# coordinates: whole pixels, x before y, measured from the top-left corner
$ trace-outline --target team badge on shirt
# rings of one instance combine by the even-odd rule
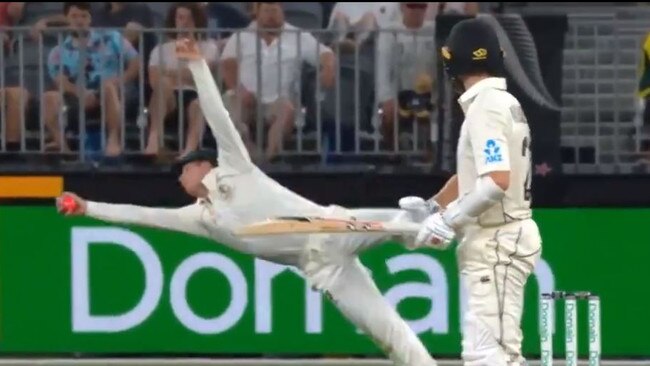
[[[220,184],[217,188],[217,190],[219,194],[220,199],[225,200],[223,201],[229,200],[232,196],[232,188],[230,185],[224,184]]]
[[[485,163],[488,164],[501,162],[503,160],[500,148],[497,142],[492,139],[486,140],[486,145],[484,149],[485,157],[486,158]]]

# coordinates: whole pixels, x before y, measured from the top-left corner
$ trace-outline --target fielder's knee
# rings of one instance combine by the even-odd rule
[[[323,235],[312,235],[305,247],[300,259],[300,267],[304,274],[308,283],[313,289],[326,291],[330,288],[335,285],[343,270],[344,264],[351,259],[333,248],[331,237]]]

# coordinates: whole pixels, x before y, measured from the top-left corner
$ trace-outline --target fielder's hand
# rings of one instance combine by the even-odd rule
[[[454,230],[446,223],[444,221],[440,212],[438,212],[425,219],[420,230],[416,236],[415,245],[418,247],[430,246],[436,249],[444,250],[448,247],[455,236]]]
[[[65,192],[56,199],[56,205],[58,212],[63,214],[67,216],[78,216],[85,215],[87,207],[86,201],[77,195],[69,192]]]
[[[408,212],[412,221],[417,223],[421,223],[429,216],[439,211],[440,207],[435,200],[431,200],[425,201],[423,198],[415,196],[408,196],[400,199],[398,204],[400,208]]]

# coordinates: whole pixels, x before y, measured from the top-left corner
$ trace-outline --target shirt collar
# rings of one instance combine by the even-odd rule
[[[209,197],[206,197],[202,198],[198,198],[196,202],[196,204],[203,205],[210,205],[212,203]]]
[[[212,192],[216,190],[217,188],[217,173],[216,168],[214,168],[208,172],[204,177],[202,180],[202,184],[205,186],[208,191],[208,192]]]
[[[279,32],[277,36],[274,40],[284,35],[284,32],[283,31],[288,29],[291,30],[291,28],[287,22],[284,22],[282,26],[280,28],[281,31]],[[256,30],[258,29],[258,25],[257,21],[253,20],[249,25],[248,28],[252,30]]]
[[[199,198],[197,200],[197,204],[206,205],[211,205],[212,203],[210,197],[210,193],[216,190],[217,183],[216,182],[217,177],[216,176],[216,169],[213,169],[205,175],[201,181],[204,186],[207,190],[209,194],[205,197]]]
[[[466,112],[476,96],[481,92],[487,89],[495,89],[506,90],[507,88],[506,79],[497,77],[488,77],[476,83],[463,93],[458,100],[459,103],[463,109],[464,112]]]
[[[99,34],[95,31],[90,29],[89,34],[89,35],[87,39],[86,46],[88,48],[90,48],[96,40]],[[72,35],[68,35],[64,41],[64,44],[69,48],[76,48],[75,46],[74,39]]]

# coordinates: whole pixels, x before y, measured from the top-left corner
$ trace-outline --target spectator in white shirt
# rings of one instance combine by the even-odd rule
[[[337,2],[332,11],[328,28],[335,30],[337,37],[336,42],[345,42],[350,31],[358,31],[359,33],[355,44],[360,45],[368,39],[372,32],[379,28],[383,28],[395,21],[399,20],[401,16],[398,2],[354,2]]]
[[[433,23],[425,21],[426,3],[401,3],[402,19],[388,27],[391,31],[381,32],[378,39],[376,72],[377,98],[383,112],[382,119],[382,134],[389,148],[393,148],[394,136],[394,124],[398,121],[402,121],[400,130],[412,128],[412,121],[421,122],[424,127],[429,124],[435,98],[434,92],[434,82],[436,74],[435,28]],[[420,136],[427,136],[423,132]]]
[[[247,29],[231,36],[228,41],[221,57],[224,82],[228,91],[224,99],[232,117],[250,148],[249,130],[255,131],[257,103],[261,103],[262,119],[269,124],[265,154],[265,159],[269,161],[276,157],[282,146],[282,142],[293,130],[295,118],[296,101],[295,94],[299,86],[301,65],[304,60],[316,67],[320,66],[321,86],[328,88],[334,84],[334,56],[331,50],[317,41],[310,33],[301,31],[297,28],[285,22],[281,3],[273,2],[262,2],[257,4],[255,11],[256,19]],[[258,90],[258,71],[261,77]]]
[[[205,38],[205,33],[192,31],[196,29],[204,29],[208,26],[204,8],[197,3],[175,3],[170,9],[167,17],[166,28],[175,28],[179,30],[170,35],[170,40],[155,47],[151,53],[149,63],[149,82],[153,90],[149,105],[150,123],[148,139],[145,154],[151,156],[159,155],[161,134],[164,122],[168,116],[177,116],[180,110],[179,101],[183,106],[184,115],[178,116],[179,124],[187,120],[187,130],[185,144],[180,157],[184,156],[198,148],[203,130],[204,121],[193,79],[186,62],[177,60],[175,46],[175,39],[182,37],[195,39],[203,56],[207,60],[210,67],[215,70],[218,60],[218,46],[215,40]]]

